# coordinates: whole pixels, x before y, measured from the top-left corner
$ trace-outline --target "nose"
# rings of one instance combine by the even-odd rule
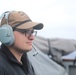
[[[34,40],[35,37],[32,33],[28,38],[28,39],[33,40]]]

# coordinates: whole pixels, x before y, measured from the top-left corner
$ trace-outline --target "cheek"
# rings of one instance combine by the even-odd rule
[[[26,50],[31,50],[32,49],[32,45],[30,45],[26,42],[29,41],[27,37],[24,36],[26,35],[22,35],[18,34],[19,35],[15,35],[15,39],[14,46],[18,47],[19,49]]]
[[[19,46],[24,44],[26,40],[26,38],[24,37],[25,36],[18,33],[14,33],[15,37],[15,42],[13,42],[17,45],[19,45]]]
[[[15,37],[15,44],[19,45],[20,46],[24,45],[25,43],[26,45],[26,38],[25,38],[21,36],[17,37]]]
[[[14,45],[18,48],[22,50],[23,50],[27,51],[32,50],[32,45],[30,46],[26,43],[26,39],[21,39],[20,41],[19,37],[15,42]]]

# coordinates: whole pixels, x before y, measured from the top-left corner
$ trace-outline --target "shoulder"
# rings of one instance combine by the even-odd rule
[[[0,55],[0,69],[2,65],[3,66],[6,64],[6,60]]]
[[[9,73],[9,69],[10,71],[9,67],[10,68],[8,61],[6,60],[0,55],[0,75],[6,75],[4,74]]]
[[[7,58],[4,53],[3,54],[0,50],[0,68],[4,67],[4,69],[7,65],[8,67],[8,62]]]

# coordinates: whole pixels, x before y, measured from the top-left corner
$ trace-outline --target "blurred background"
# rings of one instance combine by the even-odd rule
[[[38,30],[38,35],[49,38],[65,38],[72,39],[76,39],[76,0],[0,0],[0,15],[4,12],[6,11],[19,10],[23,11],[28,14],[30,18],[34,21],[38,22],[42,22],[44,25],[44,29],[43,29],[39,31]]]

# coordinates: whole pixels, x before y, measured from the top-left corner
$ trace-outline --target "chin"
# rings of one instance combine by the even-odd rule
[[[33,50],[32,49],[32,47],[30,47],[26,50],[29,51]]]
[[[30,49],[26,50],[26,52],[28,52],[32,50],[33,49]]]
[[[29,49],[27,50],[32,50],[32,46],[31,46],[27,48]]]

